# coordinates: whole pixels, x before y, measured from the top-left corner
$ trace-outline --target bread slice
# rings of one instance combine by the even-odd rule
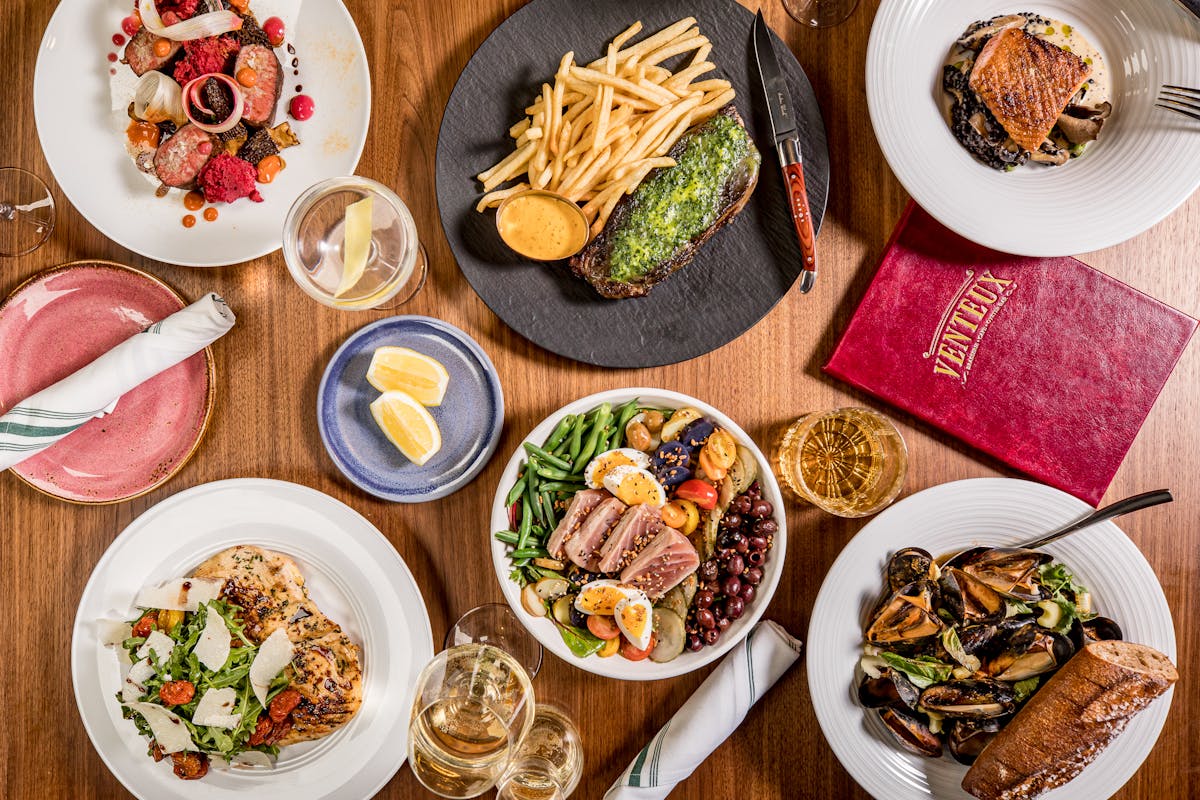
[[[1036,693],[1005,728],[986,746],[963,780],[962,789],[982,800],[1022,800],[1039,796],[1072,780],[1118,736],[1130,720],[1178,680],[1178,671],[1165,655],[1147,646],[1121,641],[1092,642],[1077,654]]]
[[[1010,28],[993,35],[980,52],[970,75],[969,84],[1016,143],[1027,151],[1037,151],[1051,131],[1070,100],[1091,74],[1092,69],[1082,58],[1019,28]]]

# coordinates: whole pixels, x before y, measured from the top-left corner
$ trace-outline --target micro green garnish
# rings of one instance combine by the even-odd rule
[[[891,652],[883,651],[879,655],[890,667],[905,674],[914,685],[922,689],[927,688],[931,685],[948,681],[953,672],[953,666],[928,656],[921,656],[914,659],[907,658]]]

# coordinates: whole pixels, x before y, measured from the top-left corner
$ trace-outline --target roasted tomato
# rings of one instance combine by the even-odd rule
[[[269,716],[272,722],[279,723],[286,719],[295,707],[300,703],[302,696],[296,689],[288,688],[276,695],[269,703]]]
[[[252,733],[248,741],[249,746],[258,746],[264,744],[273,727],[272,722],[267,714],[263,714],[258,717],[255,729]]]
[[[681,484],[675,491],[675,496],[680,499],[691,501],[703,510],[713,510],[717,504],[718,494],[714,486],[702,480],[696,479],[690,479]]]
[[[195,694],[195,687],[190,681],[182,680],[165,682],[159,689],[159,697],[165,705],[184,705],[191,701]]]
[[[133,625],[131,633],[133,637],[145,638],[155,629],[157,622],[157,613],[152,611],[145,614]]]
[[[180,778],[186,780],[196,780],[204,777],[207,773],[209,765],[207,757],[203,754],[192,752],[178,752],[170,754],[173,764],[173,772]]]

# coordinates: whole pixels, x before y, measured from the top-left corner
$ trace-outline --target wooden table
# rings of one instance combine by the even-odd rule
[[[211,288],[227,297],[240,318],[234,332],[215,344],[219,393],[211,426],[197,457],[167,485],[135,501],[104,507],[77,507],[46,498],[8,475],[0,476],[0,640],[8,646],[1,665],[0,795],[9,798],[107,798],[127,795],[93,750],[74,707],[68,655],[74,609],[94,565],[116,535],[147,508],[192,485],[241,476],[271,477],[316,487],[352,506],[381,528],[417,576],[431,615],[436,642],[462,611],[502,597],[486,554],[490,502],[504,461],[531,426],[565,402],[594,391],[630,385],[656,385],[695,394],[732,413],[762,445],[771,446],[783,425],[804,412],[852,403],[879,405],[819,372],[863,292],[907,198],[876,145],[865,106],[863,61],[876,2],[866,0],[847,23],[828,31],[801,30],[772,0],[764,11],[799,57],[823,106],[834,172],[827,215],[819,240],[824,270],[814,292],[804,297],[794,290],[753,330],[707,357],[662,369],[623,372],[592,368],[545,353],[506,328],[469,289],[443,240],[433,191],[435,143],[442,110],[458,74],[487,33],[522,4],[516,0],[348,0],[365,42],[374,83],[372,127],[358,172],[395,187],[412,209],[433,265],[427,287],[405,310],[444,319],[470,332],[492,356],[506,391],[505,431],[497,455],[473,483],[450,499],[415,507],[378,502],[352,486],[338,472],[315,436],[314,406],[318,379],[332,352],[350,332],[381,315],[334,311],[311,302],[288,278],[280,254],[217,270],[192,270],[151,262],[108,241],[76,212],[52,183],[59,206],[58,226],[48,244],[29,256],[0,262],[0,293],[42,268],[78,258],[109,258],[157,273],[189,298]],[[1200,578],[1200,399],[1200,348],[1193,346],[1179,364],[1109,491],[1108,500],[1153,488],[1171,487],[1177,502],[1121,522],[1155,567],[1174,613],[1183,678],[1158,746],[1119,796],[1167,800],[1200,797],[1200,768],[1196,763],[1200,710],[1200,636],[1190,623],[1200,612],[1194,581]],[[804,665],[796,665],[749,715],[743,726],[672,795],[681,798],[865,798],[828,749],[810,708]],[[669,682],[626,684],[594,678],[550,656],[536,681],[537,694],[570,708],[586,742],[586,776],[575,796],[597,799],[645,742],[701,682],[708,670]],[[1195,316],[1199,315],[1200,198],[1194,198],[1166,221],[1124,245],[1084,256],[1088,263]],[[31,89],[37,48],[54,4],[38,0],[1,3],[0,139],[4,165],[19,165],[51,178],[34,132]],[[803,638],[820,580],[842,547],[862,526],[793,503],[788,510],[790,543],[786,572],[768,614]],[[892,412],[911,450],[907,494],[954,479],[1016,473],[905,415]],[[425,797],[409,770],[401,769],[379,797]]]

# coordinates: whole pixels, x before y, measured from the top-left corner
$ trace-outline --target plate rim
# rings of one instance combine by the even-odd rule
[[[469,485],[486,466],[497,449],[503,432],[505,408],[503,390],[495,365],[479,343],[460,328],[443,320],[425,315],[398,314],[368,323],[349,334],[328,361],[319,384],[316,402],[316,412],[319,434],[328,455],[343,476],[361,490],[375,497],[392,502],[410,504],[429,502],[449,496]],[[481,363],[495,407],[489,438],[483,449],[478,452],[471,466],[457,478],[458,485],[446,484],[421,495],[391,493],[368,486],[356,476],[332,443],[332,436],[328,429],[325,417],[327,387],[332,377],[333,367],[350,347],[377,328],[412,323],[422,324],[435,329],[462,345]]]

